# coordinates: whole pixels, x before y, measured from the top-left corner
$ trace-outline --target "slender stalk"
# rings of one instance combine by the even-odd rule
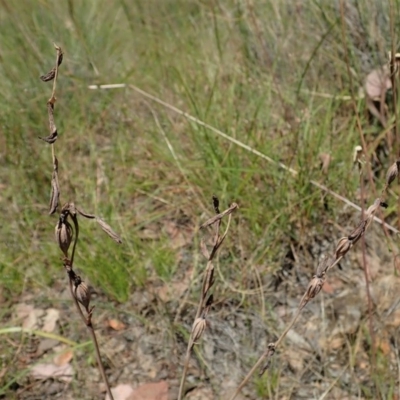
[[[371,371],[372,375],[375,367],[376,351],[376,346],[374,330],[373,325],[373,317],[372,302],[369,283],[369,276],[370,278],[369,268],[366,257],[366,249],[365,238],[364,235],[361,239],[363,269],[366,287],[366,292],[368,308],[368,320],[369,332],[371,340],[371,346],[372,350],[371,359],[372,359],[371,366]],[[360,179],[361,199],[362,215],[364,219],[365,203],[365,186],[363,177],[360,168]]]
[[[394,22],[394,14],[393,0],[389,0],[389,20],[390,26],[391,48],[391,54],[389,62],[390,73],[390,77],[392,85],[392,96],[394,119],[394,137],[395,149],[394,154],[397,154],[400,158],[400,149],[399,126],[398,120],[397,101],[398,94],[397,89],[397,84],[396,75],[398,66],[396,64],[396,53],[395,42],[396,40]]]
[[[90,299],[90,289],[73,270],[73,266],[79,235],[79,225],[77,216],[77,212],[84,217],[96,220],[107,234],[120,244],[121,242],[119,236],[114,232],[108,224],[93,215],[86,214],[76,209],[74,203],[66,203],[62,208],[58,222],[56,226],[56,239],[60,248],[64,255],[64,267],[68,275],[70,292],[81,319],[89,330],[94,347],[99,370],[102,376],[110,400],[114,400],[106,373],[101,358],[100,350],[97,338],[92,322],[92,314],[94,307],[89,309]],[[59,186],[58,177],[58,162],[56,158],[54,144],[57,139],[57,131],[54,119],[54,106],[56,99],[55,95],[56,91],[58,74],[58,68],[62,61],[63,54],[61,48],[54,44],[57,52],[56,63],[54,68],[47,74],[40,78],[46,82],[53,79],[52,93],[50,98],[47,103],[49,116],[50,136],[41,139],[51,144],[53,166],[52,187],[52,193],[50,205],[50,214],[52,214],[58,209]],[[68,252],[73,238],[73,244],[71,257],[69,259]],[[80,304],[84,305],[87,315],[82,311]],[[68,222],[68,218],[72,219],[74,227]],[[55,179],[56,185],[53,184]]]
[[[217,215],[206,222],[200,227],[215,225],[215,231],[212,250],[207,256],[208,260],[204,271],[201,292],[195,317],[188,343],[185,355],[183,370],[179,387],[178,400],[182,400],[184,395],[184,388],[192,350],[197,340],[199,340],[206,326],[206,318],[212,303],[212,295],[209,297],[209,292],[213,285],[214,281],[213,275],[214,271],[213,260],[218,250],[221,246],[228,232],[230,225],[232,213],[238,207],[236,203],[233,203],[228,209],[221,213],[219,211],[219,202],[217,198],[213,196],[214,208]],[[227,226],[223,234],[220,236],[220,230],[222,218],[228,214],[228,221]]]
[[[96,358],[98,366],[104,382],[106,386],[106,390],[110,398],[110,400],[114,400],[110,385],[102,362],[101,357],[100,350],[97,338],[91,319],[92,313],[92,309],[87,317],[86,317],[83,312],[74,294],[73,283],[71,279],[69,279],[70,292],[75,304],[75,305],[82,320],[87,327],[91,335],[91,338],[94,345]]]

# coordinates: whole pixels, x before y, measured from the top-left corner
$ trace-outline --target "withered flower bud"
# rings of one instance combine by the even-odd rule
[[[306,293],[305,300],[307,300],[307,302],[311,299],[318,295],[318,294],[321,290],[325,282],[326,278],[325,274],[324,274],[320,277],[314,276],[310,282]]]
[[[57,171],[55,170],[54,169],[52,176],[51,185],[50,206],[49,215],[50,215],[54,214],[57,210],[59,202],[60,192],[58,181]]]
[[[352,245],[348,238],[349,237],[342,237],[339,241],[336,248],[335,254],[336,260],[344,256],[350,249]]]
[[[386,208],[386,203],[382,202],[380,198],[377,198],[374,202],[367,210],[365,213],[366,223],[365,229],[367,229],[373,220],[376,213],[380,206],[381,207]]]
[[[221,213],[220,212],[219,207],[219,200],[217,196],[213,195],[212,199],[213,201],[213,206],[216,213],[217,214]]]
[[[259,376],[262,376],[265,372],[269,368],[272,356],[274,355],[275,351],[276,348],[275,343],[269,343],[268,346],[266,353],[265,351],[265,356],[267,359],[266,363],[264,365],[260,370]]]
[[[191,349],[201,337],[206,327],[207,323],[205,318],[198,318],[194,321],[191,334]]]
[[[214,268],[212,264],[210,265],[210,269],[207,270],[204,283],[202,296],[206,296],[209,290],[212,286],[214,282]]]
[[[374,202],[367,210],[365,213],[365,218],[368,219],[374,216],[377,210],[378,210],[380,206],[384,207],[386,203],[382,203],[380,198],[377,198]]]
[[[393,164],[391,166],[388,170],[386,176],[386,183],[388,186],[395,180],[398,175],[399,171],[399,168],[400,160],[398,160]]]
[[[68,250],[73,238],[73,230],[71,225],[65,218],[61,217],[55,228],[55,237],[58,244],[61,250],[64,254],[67,258],[68,256]]]
[[[77,276],[75,282],[75,286],[74,295],[78,302],[82,304],[85,308],[88,313],[90,312],[89,309],[91,294],[90,288],[83,282],[79,276]]]
[[[365,232],[365,228],[366,230],[368,220],[364,220],[359,223],[359,224],[350,234],[348,237],[348,240],[351,241],[352,244],[354,244],[362,237]]]

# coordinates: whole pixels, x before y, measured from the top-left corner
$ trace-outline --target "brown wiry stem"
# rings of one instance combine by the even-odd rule
[[[212,250],[208,255],[208,261],[203,276],[203,280],[200,297],[194,322],[187,346],[182,374],[180,384],[178,396],[178,400],[182,400],[184,393],[184,387],[190,360],[191,352],[195,343],[197,336],[201,336],[195,328],[196,326],[196,322],[203,324],[201,332],[205,327],[206,322],[205,319],[209,310],[211,302],[207,299],[209,291],[213,284],[213,272],[214,268],[213,264],[213,260],[218,250],[221,246],[228,232],[232,216],[232,212],[238,208],[237,204],[233,203],[228,209],[219,214],[218,199],[214,197],[214,207],[217,214],[216,216],[210,219],[200,226],[200,228],[213,225],[216,225]],[[222,236],[220,236],[220,230],[222,218],[228,214],[228,221],[227,226]]]
[[[367,263],[366,256],[366,251],[365,236],[363,235],[361,239],[362,254],[363,268],[366,287],[366,292],[368,307],[368,312],[369,332],[371,340],[372,346],[372,352],[371,373],[373,373],[374,368],[375,364],[376,348],[375,338],[373,326],[372,312],[372,301],[370,292],[369,281],[369,267]],[[364,208],[365,194],[365,187],[363,177],[360,169],[360,181],[361,197],[362,215],[364,220],[364,214],[365,206]]]
[[[62,51],[60,47],[55,44],[54,45],[57,53],[56,57],[55,72],[51,97],[49,100],[50,103],[54,106],[54,105],[56,101],[55,94],[57,81],[60,57],[62,56]],[[55,162],[55,154],[54,143],[51,143],[52,157],[53,165]]]
[[[76,208],[73,203],[66,203],[61,212],[57,233],[58,242],[65,255],[64,266],[68,274],[70,291],[72,297],[79,314],[82,320],[89,330],[94,347],[99,370],[102,376],[110,400],[114,400],[110,385],[101,358],[100,350],[97,338],[92,322],[92,315],[93,307],[89,310],[90,292],[85,294],[84,301],[81,292],[79,292],[81,297],[78,297],[77,292],[78,287],[74,288],[74,284],[78,285],[74,279],[79,280],[79,285],[83,285],[83,283],[73,270],[73,265],[77,243],[79,236],[79,227]],[[47,140],[51,145],[53,168],[53,175],[58,188],[58,162],[55,155],[54,143],[57,138],[57,131],[55,126],[53,112],[56,99],[55,95],[58,75],[58,68],[61,63],[63,55],[61,48],[54,44],[57,54],[55,68],[41,79],[47,81],[53,78],[53,85],[51,97],[48,101],[50,132],[51,136],[44,139],[51,139],[51,141]],[[71,258],[68,260],[68,249],[70,242],[68,236],[66,227],[70,226],[66,219],[70,216],[74,224],[74,240]],[[114,240],[120,242],[119,237],[102,221],[101,226],[110,236],[114,236]],[[84,314],[79,304],[79,301],[83,302],[87,315]],[[52,204],[52,214],[58,206],[58,202],[54,205],[54,211]],[[88,289],[86,285],[79,288],[84,288]],[[57,192],[56,196],[60,195]]]
[[[106,391],[110,398],[110,400],[114,400],[113,393],[112,395],[111,389],[104,367],[101,357],[100,350],[96,334],[91,320],[93,307],[89,312],[87,316],[85,316],[74,294],[73,283],[71,279],[69,279],[70,292],[75,304],[75,305],[82,320],[87,327],[91,335],[92,341],[94,345],[96,358],[98,366],[104,382],[106,386]]]
[[[394,18],[394,13],[393,0],[390,0],[389,3],[390,12],[389,13],[390,33],[391,39],[391,49],[389,62],[391,85],[392,83],[392,96],[394,119],[394,135],[395,151],[400,158],[400,149],[399,126],[398,122],[397,99],[398,95],[397,90],[397,83],[396,79],[397,67],[396,52],[395,43],[396,39],[395,35]]]

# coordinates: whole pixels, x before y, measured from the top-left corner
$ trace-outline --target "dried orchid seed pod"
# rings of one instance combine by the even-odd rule
[[[68,250],[72,241],[73,235],[73,230],[71,224],[64,218],[60,217],[60,219],[55,228],[55,235],[56,241],[58,244],[61,250],[64,254],[67,258],[68,256]]]
[[[191,341],[192,343],[192,347],[201,337],[206,327],[207,323],[206,324],[206,319],[202,318],[197,318],[194,322],[191,335],[192,337]]]
[[[386,183],[388,186],[395,180],[398,175],[399,171],[398,166],[399,161],[396,161],[388,170],[386,176]]]
[[[89,306],[90,302],[91,294],[90,288],[82,281],[81,280],[79,276],[77,276],[77,280],[75,282],[75,286],[74,295],[77,301],[83,305],[88,313],[89,313]]]
[[[350,249],[352,244],[351,243],[348,238],[349,237],[344,237],[340,239],[337,245],[335,253],[336,260],[337,260],[345,255]]]
[[[354,244],[364,235],[368,220],[364,220],[349,234],[348,239],[352,244]]]
[[[322,277],[320,277],[314,276],[309,285],[307,291],[307,295],[308,299],[312,299],[312,298],[316,297],[321,290],[324,284],[326,278],[324,273]]]

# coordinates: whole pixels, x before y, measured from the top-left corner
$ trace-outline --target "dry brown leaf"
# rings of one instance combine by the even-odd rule
[[[189,392],[185,397],[185,399],[196,400],[211,400],[215,399],[215,397],[212,391],[209,387],[200,386]]]
[[[391,347],[390,342],[387,336],[388,335],[379,335],[376,340],[377,342],[376,344],[377,346],[385,356],[388,356],[389,355],[391,351]]]
[[[135,389],[133,393],[126,400],[168,400],[168,383],[165,381],[159,381],[161,382],[150,383],[144,384]]]
[[[111,319],[108,321],[108,325],[113,329],[117,331],[118,331],[122,330],[126,328],[126,325],[121,321],[117,319]]]
[[[111,389],[112,395],[113,393],[114,400],[128,400],[134,391],[133,387],[131,385],[127,384],[120,384],[113,388]],[[108,394],[107,395],[105,400],[110,400],[110,398]]]
[[[321,167],[322,173],[327,174],[329,166],[332,160],[332,156],[330,154],[326,153],[321,153],[319,156],[319,157],[321,161]]]
[[[67,364],[72,360],[73,356],[73,351],[69,349],[67,350],[62,352],[55,356],[53,360],[54,364],[59,367]]]
[[[390,73],[387,66],[383,66],[383,67],[375,69],[368,74],[366,78],[365,85],[365,90],[368,97],[374,100],[380,100],[382,96],[384,97],[387,90],[391,89],[392,85],[390,78]]]
[[[386,326],[390,326],[396,328],[398,328],[400,325],[400,309],[398,309],[391,313],[389,318],[387,318],[385,324]]]
[[[46,314],[44,318],[44,324],[42,330],[46,332],[52,332],[55,330],[58,319],[60,314],[58,310],[53,308],[50,308],[46,310]]]
[[[38,328],[38,319],[44,314],[44,310],[40,309],[36,309],[31,305],[26,304],[22,303],[16,306],[15,312],[17,319],[22,320],[22,327],[26,329],[34,329]]]
[[[54,364],[37,364],[32,368],[30,372],[31,376],[35,379],[42,380],[50,378],[55,378],[61,381],[68,382],[72,382],[73,373],[73,369],[70,364],[66,364],[61,366],[57,366]]]

